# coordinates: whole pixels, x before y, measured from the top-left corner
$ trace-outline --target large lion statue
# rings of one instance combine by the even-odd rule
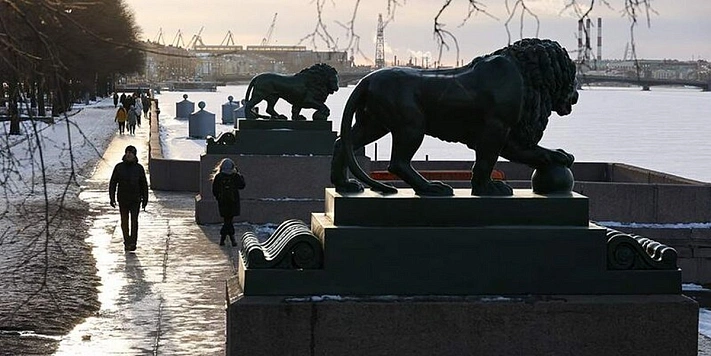
[[[260,118],[271,119],[288,119],[283,115],[277,113],[274,108],[277,101],[281,98],[292,104],[292,120],[307,120],[300,113],[303,108],[315,109],[312,120],[326,120],[330,114],[329,108],[324,104],[328,96],[338,90],[338,78],[337,71],[327,64],[320,63],[304,69],[293,75],[285,75],[274,73],[263,73],[256,76],[251,80],[246,91],[245,104],[245,118],[250,119]],[[257,114],[253,109],[262,99],[268,103],[266,111],[270,116]]]
[[[472,169],[472,195],[513,195],[513,189],[502,181],[492,181],[491,174],[498,156],[536,168],[558,166],[571,167],[574,157],[562,150],[549,150],[538,145],[553,110],[560,116],[569,115],[578,98],[575,78],[577,70],[566,52],[556,41],[536,39],[523,39],[494,53],[476,58],[469,64],[458,68],[442,70],[427,70],[395,67],[382,69],[369,74],[357,84],[347,102],[343,114],[340,136],[335,142],[331,170],[331,180],[338,192],[357,192],[363,189],[357,181],[348,179],[348,167],[356,178],[376,191],[387,194],[398,192],[395,188],[373,179],[364,172],[355,159],[353,150],[375,141],[388,133],[392,134],[392,151],[388,170],[410,185],[418,195],[437,196],[453,196],[453,188],[441,182],[427,180],[411,167],[411,160],[427,134],[445,141],[463,143],[476,152],[476,161]],[[351,126],[355,113],[355,125]]]

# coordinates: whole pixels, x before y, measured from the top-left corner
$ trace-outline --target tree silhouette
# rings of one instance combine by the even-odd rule
[[[336,0],[315,0],[311,2],[314,6],[316,23],[312,32],[304,36],[299,42],[310,43],[314,48],[325,47],[332,51],[348,51],[360,54],[364,59],[369,60],[359,47],[360,37],[354,25],[362,1],[356,0],[346,20],[338,19],[330,19],[325,15],[324,8],[327,4],[347,6]],[[601,6],[611,8],[615,5],[621,5],[620,12],[630,20],[630,42],[632,43],[633,57],[636,61],[634,49],[634,30],[641,18],[645,18],[649,27],[650,23],[650,14],[655,12],[651,5],[651,0],[566,0],[560,12],[572,11],[579,20],[588,20],[594,8]],[[432,17],[432,31],[438,52],[437,63],[441,63],[443,52],[454,49],[456,53],[456,61],[459,62],[459,47],[457,38],[453,33],[446,29],[446,24],[442,22],[442,16],[449,11],[454,3],[467,3],[468,11],[462,15],[462,20],[460,26],[472,20],[473,15],[480,14],[496,20],[502,21],[487,11],[487,5],[501,0],[445,0],[437,12]],[[517,18],[519,23],[519,38],[523,37],[523,26],[526,18],[532,18],[536,24],[536,37],[540,21],[538,16],[528,5],[536,1],[530,0],[505,0],[507,16],[502,24],[507,32],[509,44],[518,39],[512,37],[511,30]],[[387,12],[385,26],[395,20],[396,9],[408,6],[405,0],[385,0]],[[337,29],[344,32],[338,37],[328,26],[330,21],[338,25]],[[339,38],[346,40],[338,43]]]
[[[93,150],[98,160],[102,154],[72,120],[72,102],[87,96],[104,96],[113,90],[113,77],[142,71],[144,60],[133,15],[121,0],[1,0],[0,5],[0,119],[9,123],[0,121],[0,194],[0,265],[4,267],[2,282],[5,302],[0,310],[0,329],[15,328],[34,330],[31,326],[40,326],[51,332],[67,332],[59,326],[81,320],[90,310],[86,308],[77,311],[76,304],[98,307],[97,299],[77,300],[77,292],[61,282],[73,279],[86,279],[87,270],[91,274],[93,266],[80,266],[67,263],[67,254],[78,254],[84,244],[85,219],[90,213],[87,206],[78,199],[79,183],[75,157],[75,150]],[[44,121],[50,118],[66,125],[66,146],[45,141],[41,131],[50,127]],[[48,162],[46,152],[60,150],[61,162]]]

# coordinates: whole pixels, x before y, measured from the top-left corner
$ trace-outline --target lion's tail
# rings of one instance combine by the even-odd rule
[[[249,83],[246,91],[244,101],[245,99],[245,103],[249,101],[251,98],[252,93],[254,86],[254,77]]]
[[[364,102],[368,89],[368,78],[366,77],[359,82],[354,89],[349,98],[344,109],[341,124],[341,135],[342,144],[345,150],[346,161],[351,172],[357,179],[369,186],[372,190],[380,192],[384,194],[392,194],[397,193],[397,189],[392,186],[383,183],[373,179],[362,169],[355,157],[351,133],[351,128],[356,110]]]
[[[250,119],[254,119],[258,117],[261,118],[271,118],[268,116],[266,116],[255,113],[253,110],[256,103],[251,103],[253,90],[256,82],[259,75],[253,78],[249,83],[246,91],[244,100],[245,104],[245,118]]]

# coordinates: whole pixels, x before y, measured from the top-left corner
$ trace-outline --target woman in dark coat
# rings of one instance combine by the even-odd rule
[[[220,242],[221,247],[225,242],[226,236],[229,235],[233,247],[237,245],[234,237],[235,231],[233,224],[233,218],[240,215],[240,199],[239,190],[245,188],[245,180],[236,167],[235,163],[229,158],[224,158],[215,168],[212,179],[212,192],[218,203],[218,207],[220,215],[224,220],[220,233],[221,237]]]

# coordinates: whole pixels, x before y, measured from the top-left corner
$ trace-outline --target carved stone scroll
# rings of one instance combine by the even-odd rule
[[[637,235],[628,234],[612,229],[607,228],[607,266],[609,270],[673,270],[677,269],[677,253],[675,249],[648,238]]]
[[[242,236],[242,246],[241,253],[247,267],[251,269],[320,269],[323,265],[323,248],[320,240],[312,234],[307,225],[300,220],[292,219],[283,222],[264,243],[260,243],[254,233],[248,232]]]

